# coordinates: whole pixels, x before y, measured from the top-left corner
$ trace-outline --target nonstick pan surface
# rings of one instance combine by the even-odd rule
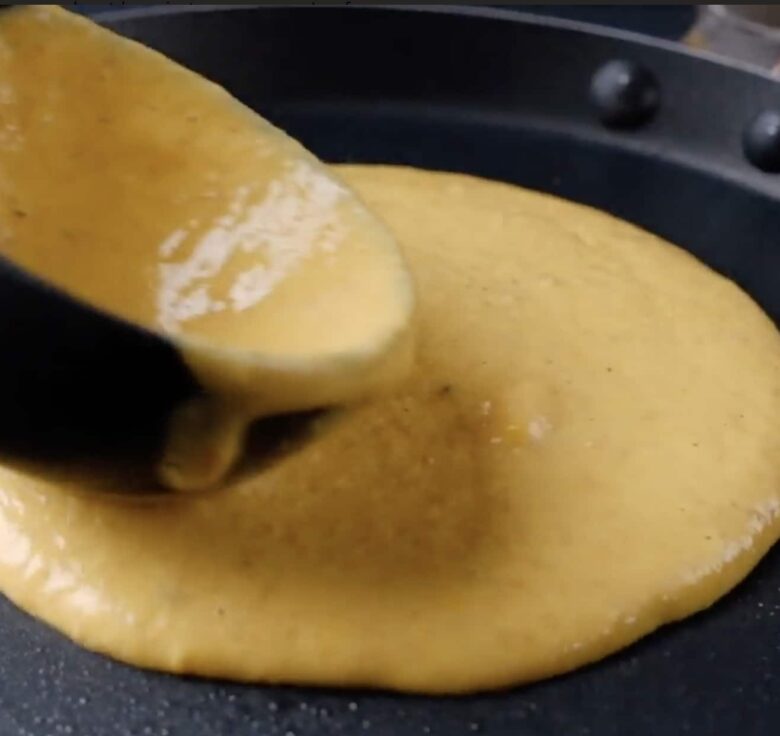
[[[383,8],[200,8],[132,11],[103,17],[107,24],[162,51],[219,82],[328,160],[396,163],[467,172],[522,184],[603,208],[682,245],[747,289],[777,321],[780,317],[780,176],[759,171],[742,153],[744,129],[759,112],[780,107],[780,85],[759,73],[689,55],[673,46],[561,22],[550,22],[492,10]],[[455,698],[426,698],[383,693],[236,685],[143,672],[84,651],[0,598],[0,736],[212,736],[232,734],[405,736],[413,734],[520,736],[767,735],[780,733],[780,549],[775,549],[737,590],[703,614],[665,628],[623,652],[570,675],[515,690]],[[596,70],[614,59],[635,65],[641,107],[615,128],[611,112],[594,104],[589,91]]]

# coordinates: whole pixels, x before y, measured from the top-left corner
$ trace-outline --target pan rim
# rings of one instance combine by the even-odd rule
[[[762,67],[706,50],[692,49],[680,42],[657,38],[637,32],[613,28],[589,22],[542,15],[522,10],[508,10],[496,7],[466,6],[448,4],[434,5],[409,4],[333,5],[314,6],[297,2],[281,4],[199,4],[146,6],[142,8],[129,8],[97,12],[90,16],[97,22],[110,24],[130,20],[169,16],[191,15],[221,11],[259,10],[284,11],[293,9],[313,11],[323,11],[339,9],[351,12],[383,12],[390,11],[410,15],[416,13],[502,21],[516,24],[531,25],[594,36],[606,39],[625,42],[671,53],[696,62],[702,62],[762,79],[780,87],[780,80]]]

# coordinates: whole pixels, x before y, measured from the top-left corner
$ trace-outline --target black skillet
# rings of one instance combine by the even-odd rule
[[[780,319],[780,177],[760,170],[743,155],[743,137],[756,114],[780,107],[780,85],[757,73],[689,55],[671,45],[561,22],[546,22],[493,10],[323,8],[181,9],[128,11],[106,19],[109,25],[162,51],[216,80],[331,161],[391,162],[462,171],[515,182],[601,207],[679,243],[744,286],[776,320]],[[780,552],[777,548],[735,592],[704,614],[669,627],[597,665],[554,680],[511,691],[458,698],[429,698],[380,693],[232,685],[142,672],[85,652],[0,599],[0,736],[76,734],[84,736],[213,736],[226,734],[327,735],[487,734],[497,736],[654,736],[670,734],[768,736],[780,731]],[[748,134],[753,159],[772,169],[772,146],[755,130]]]

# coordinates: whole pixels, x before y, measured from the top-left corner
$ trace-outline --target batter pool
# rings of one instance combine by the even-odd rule
[[[142,503],[74,492],[7,467],[0,469],[0,587],[13,601],[87,647],[142,667],[252,681],[376,687],[436,693],[465,692],[541,679],[599,659],[664,624],[709,606],[746,575],[780,532],[780,340],[773,324],[743,292],[678,248],[602,212],[508,185],[459,175],[379,166],[350,166],[338,172],[386,222],[402,245],[419,289],[418,352],[413,373],[394,393],[352,406],[319,423],[309,441],[260,472],[245,472],[219,493]]]

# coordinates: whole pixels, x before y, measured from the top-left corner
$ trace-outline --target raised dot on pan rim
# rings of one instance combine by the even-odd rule
[[[612,59],[599,66],[591,78],[589,93],[591,103],[595,108],[600,120],[606,127],[620,129],[634,129],[649,122],[655,115],[660,107],[661,99],[660,86],[654,73],[646,67],[636,62],[625,59]]]
[[[742,146],[744,155],[748,162],[758,169],[767,173],[780,173],[780,109],[769,109],[762,111],[755,115],[745,127],[742,136]]]

